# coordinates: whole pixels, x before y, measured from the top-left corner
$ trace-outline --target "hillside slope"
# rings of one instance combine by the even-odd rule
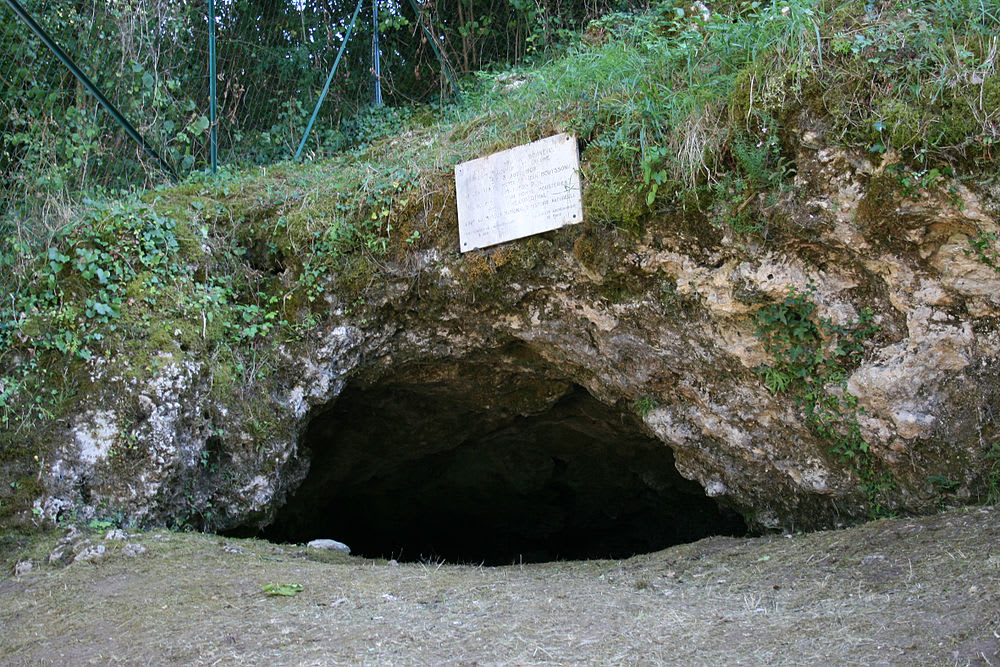
[[[707,530],[730,531],[734,512],[753,530],[827,527],[896,512],[926,513],[948,504],[996,499],[1000,483],[1000,445],[996,416],[1000,346],[1000,189],[993,152],[998,136],[997,17],[979,2],[719,5],[709,19],[666,4],[643,16],[614,16],[595,23],[565,57],[525,71],[482,75],[457,108],[377,112],[365,142],[329,161],[202,177],[134,199],[89,204],[42,249],[5,241],[3,267],[10,275],[0,337],[2,435],[0,519],[21,524],[97,517],[121,524],[166,524],[302,536],[311,515],[339,517],[350,530],[352,509],[420,483],[407,505],[450,525],[502,524],[516,537],[539,541],[631,526],[630,539],[655,523],[688,540],[702,515]],[[584,187],[585,223],[473,253],[458,253],[453,164],[558,132],[577,136]],[[408,523],[386,505],[387,531]],[[649,519],[649,507],[668,506],[667,518]],[[601,474],[610,468],[627,471],[612,482]]]

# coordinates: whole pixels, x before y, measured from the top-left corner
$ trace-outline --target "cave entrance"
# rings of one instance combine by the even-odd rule
[[[296,542],[328,537],[347,543],[356,555],[405,561],[430,560],[494,565],[564,559],[620,558],[718,534],[745,534],[744,520],[706,496],[698,484],[679,476],[669,447],[643,432],[641,422],[629,411],[606,406],[579,386],[523,368],[497,371],[496,359],[476,365],[467,362],[412,367],[364,386],[348,386],[331,407],[313,418],[301,443],[311,454],[310,473],[263,533],[270,540]]]

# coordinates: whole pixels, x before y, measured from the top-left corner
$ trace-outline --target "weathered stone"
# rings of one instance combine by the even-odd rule
[[[127,557],[135,557],[146,553],[147,549],[145,546],[139,543],[127,543],[122,550],[122,554]]]
[[[73,562],[88,562],[95,563],[103,559],[107,551],[106,545],[100,544],[87,546],[73,558]]]
[[[62,538],[57,542],[56,546],[47,558],[47,562],[51,565],[66,565],[73,561],[77,555],[89,548],[92,544],[89,538],[74,525],[70,524]]]
[[[33,563],[30,561],[20,561],[15,564],[14,571],[14,575],[19,577],[30,572],[33,568]]]
[[[347,545],[332,539],[316,539],[307,543],[308,548],[337,551],[347,554],[351,553],[350,549]]]

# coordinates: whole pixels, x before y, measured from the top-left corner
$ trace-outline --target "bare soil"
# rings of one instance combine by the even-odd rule
[[[717,537],[619,561],[583,561],[489,567],[423,563],[398,565],[260,541],[161,531],[132,535],[128,542],[145,546],[144,554],[128,557],[124,542],[89,536],[108,550],[100,561],[49,566],[47,557],[62,534],[1,537],[0,664],[142,663],[147,664],[759,664],[1000,664],[1000,509],[975,507],[916,519],[886,519],[847,530],[745,539]],[[265,594],[267,584],[301,584],[302,592],[286,597]],[[15,577],[13,563],[29,559],[32,571]]]

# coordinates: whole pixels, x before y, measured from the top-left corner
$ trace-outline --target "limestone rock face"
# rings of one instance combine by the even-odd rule
[[[799,145],[794,186],[775,201],[753,200],[748,210],[769,224],[767,238],[739,236],[710,215],[679,212],[654,215],[639,237],[593,222],[459,256],[453,230],[439,229],[437,239],[403,254],[378,260],[373,278],[360,285],[329,276],[323,321],[301,341],[282,344],[279,362],[253,396],[210,397],[210,358],[164,366],[154,380],[138,387],[107,377],[108,400],[82,406],[45,463],[46,493],[35,506],[47,518],[81,505],[93,513],[105,507],[138,522],[188,521],[210,528],[265,527],[304,480],[321,442],[307,435],[347,388],[384,393],[386,407],[419,395],[429,408],[380,413],[399,421],[393,460],[430,456],[547,410],[575,390],[637,418],[637,429],[671,451],[677,471],[716,503],[741,513],[754,528],[817,528],[868,517],[873,500],[892,511],[928,511],[941,501],[941,479],[955,498],[981,498],[987,484],[989,447],[999,441],[996,412],[1000,394],[1000,273],[980,259],[969,242],[978,234],[999,233],[997,193],[956,182],[910,194],[893,187],[888,164],[826,148],[813,137]],[[815,305],[815,317],[847,329],[867,310],[878,329],[863,338],[860,359],[823,390],[842,400],[867,448],[864,467],[833,453],[831,438],[819,432],[793,392],[772,393],[760,369],[775,362],[757,334],[756,312],[789,296],[793,290]],[[355,455],[333,459],[344,473],[337,480],[372,474],[375,458],[360,447]],[[432,200],[440,207],[455,206],[447,194]],[[447,414],[434,415],[433,405],[448,405]]]

